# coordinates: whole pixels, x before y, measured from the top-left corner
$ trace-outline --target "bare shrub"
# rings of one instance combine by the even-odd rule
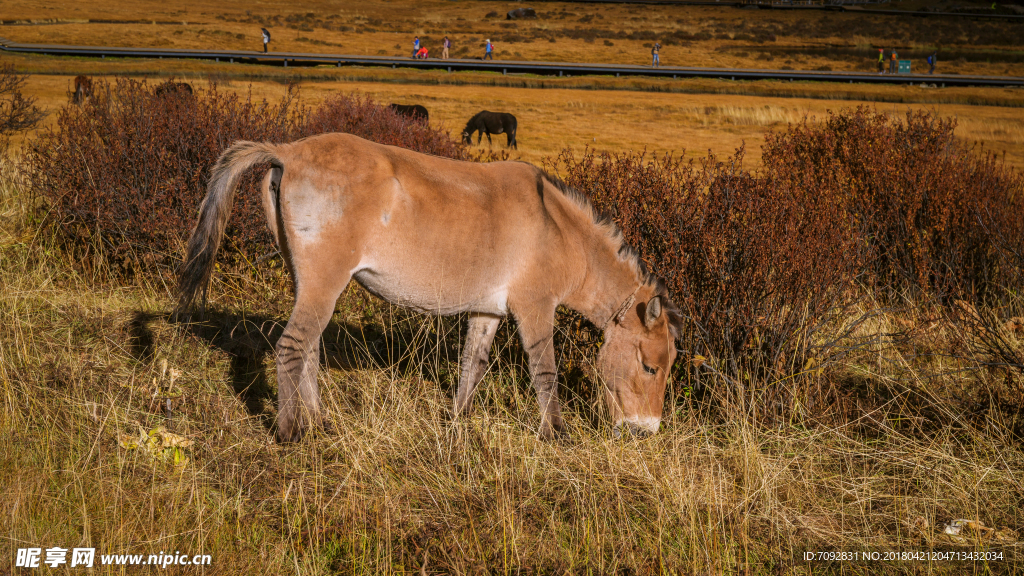
[[[9,64],[0,65],[0,155],[7,151],[10,135],[34,128],[45,115],[35,104],[35,99],[22,94],[21,89],[26,77],[15,73],[13,65]]]

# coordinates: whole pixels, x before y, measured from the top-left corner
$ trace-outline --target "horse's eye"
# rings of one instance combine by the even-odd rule
[[[655,375],[657,373],[657,369],[655,368],[650,367],[645,364],[642,364],[643,368],[645,372],[651,375]]]

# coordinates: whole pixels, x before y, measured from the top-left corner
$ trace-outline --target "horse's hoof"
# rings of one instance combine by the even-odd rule
[[[540,429],[538,433],[539,438],[543,441],[548,442],[569,443],[571,438],[563,424],[559,426],[545,426]]]
[[[276,435],[278,442],[282,444],[291,443],[296,443],[300,442],[305,434],[305,431],[303,427],[297,424],[290,422],[279,423]]]

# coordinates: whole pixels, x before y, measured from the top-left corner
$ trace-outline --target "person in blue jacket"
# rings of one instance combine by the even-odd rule
[[[488,38],[485,43],[485,52],[484,59],[489,59],[493,60],[493,46],[490,40]]]

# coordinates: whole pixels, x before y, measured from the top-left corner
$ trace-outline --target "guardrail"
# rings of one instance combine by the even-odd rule
[[[861,83],[910,84],[926,83],[947,86],[1024,86],[1024,78],[1008,76],[976,76],[941,74],[880,74],[868,72],[838,72],[682,67],[668,66],[658,67],[613,64],[530,61],[487,61],[471,59],[413,59],[408,57],[368,56],[312,53],[176,49],[52,45],[17,43],[0,38],[0,50],[17,53],[64,56],[89,56],[99,58],[195,59],[222,62],[286,66],[361,66],[424,69],[430,70],[495,72],[505,74],[530,74],[556,76],[641,76],[667,78],[713,78],[735,80],[771,80]]]

